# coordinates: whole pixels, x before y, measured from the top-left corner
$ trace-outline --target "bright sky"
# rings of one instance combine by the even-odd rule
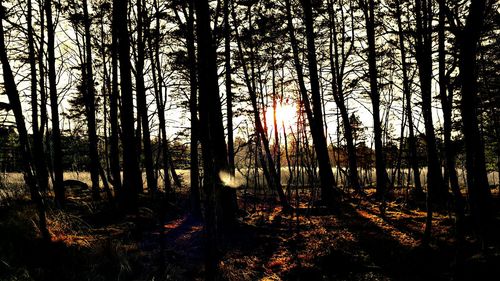
[[[76,81],[80,74],[76,69],[69,69],[69,66],[77,66],[79,62],[77,58],[78,51],[74,43],[76,36],[68,24],[63,18],[59,18],[59,23],[56,38],[56,43],[60,48],[56,49],[56,54],[58,58],[58,87],[61,102],[60,107],[61,114],[69,109],[67,99],[76,93]],[[189,114],[177,106],[178,102],[172,100],[170,96],[181,89],[175,86],[178,82],[166,77],[167,91],[167,109],[166,116],[168,121],[167,128],[169,135],[174,136],[181,130],[189,126]],[[366,132],[368,144],[372,142],[372,126],[371,105],[365,94],[361,92],[364,88],[359,88],[358,92],[353,92],[348,100],[349,113],[355,112],[360,118],[362,123],[370,129]],[[296,90],[296,85],[292,85],[285,88],[285,98],[289,102],[278,106],[277,112],[278,124],[284,123],[286,128],[295,127],[297,106],[293,102]],[[23,107],[26,114],[26,120],[30,120],[30,110],[29,99],[25,98],[29,95],[29,78],[21,73],[29,73],[27,64],[22,65],[17,61],[12,60],[12,66],[18,82],[18,87],[23,97]],[[325,111],[330,139],[336,140],[336,106],[332,100],[328,83],[322,80],[325,99],[329,101],[325,104]],[[392,100],[391,114],[398,114],[389,118],[390,125],[394,128],[392,133],[395,137],[400,135],[401,113],[401,102]],[[419,130],[423,131],[423,123],[420,117],[420,109],[415,106],[414,114],[415,124]],[[434,118],[437,128],[441,120],[440,105],[435,100]],[[272,105],[269,101],[266,116],[270,133],[272,133]],[[157,118],[150,119],[150,125],[153,136],[158,134],[158,125]],[[11,50],[23,50],[22,41],[16,40],[7,47]],[[156,106],[150,93],[148,100],[150,114],[156,111]],[[247,116],[234,117],[235,127],[244,123]],[[241,95],[247,95],[245,87],[234,90]],[[71,125],[67,120],[62,120],[61,124],[65,130]],[[219,81],[221,86],[220,90],[221,96],[225,100],[223,82]],[[387,90],[381,90],[382,100],[387,100]],[[162,57],[163,65],[168,65],[168,57]],[[0,95],[0,101],[7,102],[6,95]],[[264,89],[270,93],[271,85],[264,85]],[[432,90],[437,91],[437,83],[435,82]],[[103,75],[97,71],[95,75],[99,78]],[[236,111],[239,106],[248,107],[249,105],[236,105]],[[381,115],[383,119],[387,112],[383,111]],[[16,34],[11,34],[14,38],[22,35]],[[418,102],[414,94],[413,103]],[[65,64],[64,68],[60,66],[61,61]],[[246,120],[251,125],[254,120]],[[96,90],[100,93],[100,84]],[[394,96],[402,96],[396,92]],[[237,129],[235,135],[240,134]],[[398,88],[393,91],[401,91]],[[30,128],[29,122],[27,122],[28,128]],[[218,70],[222,72],[223,68]]]

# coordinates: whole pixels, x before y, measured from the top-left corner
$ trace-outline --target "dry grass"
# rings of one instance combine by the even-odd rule
[[[10,173],[1,173],[0,176],[0,182],[7,186],[12,185],[20,185],[24,184],[24,178],[22,173],[12,172],[8,172]]]

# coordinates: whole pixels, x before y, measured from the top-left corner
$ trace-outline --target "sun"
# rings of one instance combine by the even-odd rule
[[[276,119],[280,134],[283,132],[283,125],[287,131],[290,127],[294,127],[297,121],[297,110],[295,106],[291,104],[278,104],[276,108]],[[266,113],[266,120],[269,131],[274,131],[274,111],[272,106],[267,108]]]

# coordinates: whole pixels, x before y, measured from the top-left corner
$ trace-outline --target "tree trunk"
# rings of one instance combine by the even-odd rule
[[[277,182],[280,190],[282,190],[281,175],[281,157],[280,146],[279,129],[277,119],[277,108],[278,96],[276,86],[275,68],[276,62],[274,56],[274,48],[273,46],[271,52],[272,60],[272,97],[273,115],[274,137],[274,150],[273,152],[275,156],[276,162]],[[282,102],[283,97],[281,97],[280,102]]]
[[[349,165],[349,178],[351,187],[359,193],[361,190],[357,168],[357,164],[356,147],[355,149],[353,134],[345,101],[341,73],[339,68],[340,68],[337,34],[335,20],[332,8],[334,8],[330,0],[328,4],[329,8],[330,23],[329,32],[330,30],[329,39],[329,55],[332,77],[332,92],[334,100],[341,115],[344,127],[344,135],[346,139]]]
[[[282,189],[278,175],[279,171],[276,171],[276,167],[271,153],[268,138],[260,117],[259,109],[257,103],[257,95],[255,91],[255,86],[254,79],[251,78],[247,67],[247,63],[244,56],[241,41],[239,37],[238,30],[235,30],[238,49],[243,70],[245,83],[249,93],[253,111],[253,115],[255,123],[256,137],[256,156],[259,155],[260,162],[268,185],[275,190],[278,194],[280,202],[285,210],[289,210],[290,206],[286,197]],[[262,154],[261,145],[263,146],[266,154],[267,161],[269,164],[269,168]],[[236,20],[236,15],[233,7],[233,19]],[[253,59],[251,56],[251,65],[253,65]],[[248,11],[250,13],[250,7]]]
[[[85,100],[87,120],[87,124],[89,143],[90,170],[92,185],[92,196],[95,201],[101,198],[100,194],[99,179],[99,170],[100,164],[98,150],[98,139],[96,131],[96,124],[95,93],[92,62],[92,45],[90,31],[91,20],[90,20],[88,12],[88,5],[87,0],[83,0],[83,6],[85,30],[85,38],[86,60],[85,64],[86,70],[86,79]]]
[[[144,78],[144,62],[146,53],[145,52],[145,44],[143,36],[144,34],[144,26],[143,21],[145,12],[143,8],[143,0],[137,0],[137,7],[138,14],[137,25],[137,52],[136,79],[136,84],[137,110],[141,114],[143,149],[146,173],[147,185],[150,195],[154,195],[157,191],[157,179],[156,179],[153,165],[153,161],[149,123],[149,117],[146,98],[146,94]]]
[[[441,171],[441,167],[436,146],[436,140],[433,122],[432,111],[432,26],[431,28],[432,16],[431,3],[427,0],[416,0],[416,22],[417,26],[416,55],[419,72],[422,101],[422,112],[424,120],[427,148],[428,172],[428,196],[431,203],[443,204],[447,199],[447,191],[443,183]]]
[[[190,191],[191,207],[191,212],[196,216],[201,217],[201,208],[199,184],[199,169],[198,150],[199,130],[197,96],[197,72],[194,26],[194,13],[193,0],[188,1],[187,32],[187,44],[189,65],[190,93],[190,97],[189,102],[191,118],[190,160],[190,179],[191,187]]]
[[[53,24],[52,13],[52,8],[51,1],[45,1],[45,10],[47,25],[47,47],[48,57],[47,61],[48,65],[49,93],[51,107],[52,123],[52,129],[51,133],[52,139],[53,166],[54,178],[53,186],[54,190],[56,203],[60,206],[63,206],[65,202],[65,192],[63,184],[63,174],[62,151],[60,126],[59,117],[59,105],[57,89],[57,82],[55,60],[55,46],[54,42],[55,38],[55,28]]]
[[[223,186],[219,177],[219,172],[227,172],[228,166],[224,129],[222,119],[222,112],[221,103],[218,86],[216,56],[210,23],[208,1],[204,0],[195,0],[197,20],[197,36],[198,46],[203,46],[198,49],[198,70],[200,125],[204,163],[205,168],[204,173],[206,177],[204,181],[208,188],[219,194],[215,196],[216,204],[220,204],[220,209],[217,218],[217,227],[228,226],[234,222],[236,207],[236,195],[233,189]]]
[[[401,8],[398,1],[398,5],[396,5],[396,13],[398,28],[398,32],[399,46],[401,54],[401,59],[403,79],[403,93],[406,103],[406,118],[408,119],[409,135],[408,139],[409,143],[409,160],[411,168],[413,172],[414,180],[414,190],[416,198],[420,200],[424,196],[422,188],[420,179],[420,175],[418,165],[418,159],[414,129],[412,110],[410,82],[408,76],[408,72],[407,70],[408,66],[406,62],[406,50],[404,44],[404,37],[403,33],[401,15],[402,17]]]
[[[113,185],[115,191],[119,198],[122,191],[121,186],[122,188],[119,148],[119,127],[118,114],[119,100],[118,65],[118,35],[116,29],[113,24],[112,31],[111,68],[112,74],[112,82],[110,98],[110,126],[111,128],[109,146],[110,144],[110,163],[112,179],[111,182]]]
[[[195,0],[197,24],[198,62],[199,103],[200,123],[200,136],[202,147],[204,174],[203,184],[207,198],[206,203],[206,231],[207,235],[206,280],[212,280],[216,278],[218,259],[218,241],[223,231],[234,225],[237,205],[235,191],[224,186],[220,178],[220,172],[228,172],[228,162],[223,123],[221,102],[219,94],[216,55],[216,51],[212,36],[212,31],[210,25],[210,13],[208,0]]]
[[[122,102],[121,113],[122,136],[123,158],[123,196],[121,200],[122,207],[135,209],[137,202],[137,190],[142,189],[141,184],[141,178],[138,161],[136,136],[134,130],[134,113],[133,96],[131,80],[130,42],[127,25],[120,21],[127,19],[127,9],[128,1],[113,0],[113,27],[116,31],[118,42],[118,46],[120,67],[121,89],[121,98]]]
[[[465,141],[467,180],[471,208],[471,212],[475,222],[475,227],[483,241],[487,243],[489,231],[492,225],[491,196],[491,192],[489,188],[485,163],[484,145],[477,118],[479,114],[478,109],[477,63],[476,61],[477,49],[485,16],[486,6],[486,0],[478,0],[471,3],[465,26],[458,40],[460,48],[459,62],[462,92],[461,111],[463,123],[463,130]]]
[[[426,138],[428,171],[427,176],[427,217],[424,238],[424,242],[428,242],[431,234],[432,220],[433,204],[444,204],[447,198],[447,191],[444,186],[441,171],[441,167],[436,146],[436,139],[434,129],[432,113],[432,31],[431,23],[432,21],[432,15],[431,2],[427,0],[416,0],[415,10],[416,16],[416,57],[419,70],[420,84],[422,100],[422,113],[424,120]]]
[[[231,86],[232,83],[231,78],[231,48],[230,50],[231,31],[229,23],[229,10],[230,0],[224,0],[224,5],[223,9],[224,17],[224,46],[225,68],[225,78],[226,96],[227,120],[228,142],[228,160],[229,168],[231,176],[234,176],[235,170],[233,130],[233,111],[232,106],[233,96]]]
[[[309,121],[311,127],[311,131],[316,131],[313,134],[313,140],[319,167],[319,172],[321,184],[321,195],[322,199],[326,204],[331,205],[338,199],[332,187],[336,186],[330,162],[326,139],[324,132],[323,116],[317,65],[314,28],[313,10],[312,9],[311,0],[301,0],[304,12],[305,28],[306,28],[307,54],[311,91],[313,118],[314,122]]]
[[[45,208],[39,189],[35,175],[32,169],[32,159],[27,130],[24,121],[23,111],[17,88],[7,54],[5,43],[3,21],[5,17],[2,0],[0,0],[0,23],[0,62],[2,66],[5,92],[7,94],[10,106],[14,114],[21,149],[24,177],[26,183],[30,190],[31,196],[37,207],[39,223],[38,226],[43,236],[44,240],[50,241],[50,234],[48,231],[46,223]]]
[[[365,20],[368,44],[368,59],[370,88],[370,97],[372,105],[375,152],[376,180],[376,194],[378,198],[384,200],[385,193],[387,188],[387,179],[388,179],[382,141],[382,132],[380,116],[380,95],[378,87],[378,74],[376,62],[375,30],[374,10],[375,6],[374,0],[368,0],[367,6],[363,9]]]
[[[452,116],[453,94],[452,86],[450,85],[449,76],[446,75],[445,56],[445,6],[446,4],[444,0],[439,0],[439,16],[438,39],[439,69],[439,89],[444,121],[443,128],[446,162],[446,169],[449,176],[450,185],[455,199],[456,233],[457,243],[460,251],[464,237],[464,199],[460,190],[456,169],[455,152],[451,138],[452,128]],[[447,93],[447,88],[450,87],[449,95]]]
[[[159,7],[157,1],[153,0],[153,5],[155,8],[155,28],[151,29],[155,33],[149,35],[150,57],[152,64],[152,71],[153,85],[155,93],[155,99],[158,112],[158,123],[160,134],[161,152],[162,157],[164,189],[165,193],[169,195],[173,192],[169,176],[169,153],[166,130],[165,111],[165,103],[163,97],[163,92],[162,73],[160,57],[160,30]]]
[[[37,180],[39,184],[40,191],[45,192],[48,190],[48,174],[45,160],[45,156],[43,142],[43,135],[41,134],[38,120],[39,116],[38,111],[38,102],[37,87],[38,83],[37,79],[36,58],[34,44],[33,40],[34,36],[32,22],[32,1],[28,0],[27,9],[27,21],[28,43],[29,57],[31,81],[31,96],[32,118],[33,142],[33,154],[35,162]]]
[[[339,199],[341,193],[337,188],[331,165],[325,136],[323,130],[323,118],[321,104],[321,97],[319,91],[319,86],[316,61],[313,24],[312,8],[310,0],[301,0],[304,9],[306,30],[307,44],[308,49],[307,53],[309,68],[313,107],[311,110],[311,105],[305,84],[303,71],[299,56],[298,43],[294,33],[291,10],[291,5],[290,0],[286,0],[287,17],[287,21],[293,52],[294,62],[298,76],[300,90],[310,127],[319,166],[319,170],[321,186],[321,197],[324,203],[332,207]]]

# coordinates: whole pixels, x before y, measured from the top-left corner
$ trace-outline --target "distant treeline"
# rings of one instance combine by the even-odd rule
[[[63,153],[63,166],[65,171],[90,171],[88,166],[89,160],[88,140],[85,136],[64,134],[61,137]],[[18,140],[18,135],[14,127],[4,126],[0,128],[0,166],[1,172],[22,172],[22,157]],[[398,162],[398,158],[401,158],[401,168],[409,168],[408,138],[403,137],[403,148],[401,151],[395,142],[388,142],[384,147],[387,159],[387,168],[397,168]],[[189,169],[189,160],[190,150],[189,146],[181,142],[177,141],[171,144],[171,151],[175,167],[179,169]],[[356,145],[356,153],[360,168],[367,170],[375,168],[375,151],[364,142],[361,142]],[[338,166],[344,168],[348,167],[348,154],[345,145],[335,146],[330,144],[329,149],[330,158],[333,166]],[[417,143],[418,161],[420,167],[426,167],[426,162],[425,139],[423,135],[419,135]],[[246,167],[244,160],[247,156],[249,152],[245,144],[243,139],[237,138],[236,141],[240,146],[246,147],[240,151],[236,157],[236,165],[240,167]],[[494,149],[490,149],[486,148],[486,160],[488,172],[496,171],[497,159]],[[155,159],[156,167],[161,168],[163,163],[162,154],[157,152],[161,149],[157,139],[152,139],[152,149],[156,155]],[[459,166],[465,165],[464,160],[464,153],[463,140],[459,139],[454,142],[458,152]],[[50,159],[50,147],[51,143],[49,134],[46,141],[46,159]],[[442,139],[438,139],[437,147],[442,155],[444,152]],[[292,149],[290,153],[293,157],[298,157],[298,153],[302,153],[302,151],[297,152]],[[281,154],[281,163],[286,163],[285,154]],[[102,147],[100,152],[104,154],[106,148]],[[144,156],[140,160],[143,165]],[[29,135],[31,142],[33,135]]]
[[[63,149],[62,165],[65,171],[89,171],[89,144],[88,140],[85,136],[62,134],[61,137],[62,151]],[[4,126],[0,126],[0,172],[23,172],[23,160],[17,133],[14,127]],[[171,148],[174,164],[180,169],[189,168],[189,148],[179,142],[173,142]],[[161,149],[158,141],[153,139],[152,142],[152,148],[156,153],[155,160],[158,168],[162,168],[163,159],[162,154],[157,152]],[[49,131],[45,141],[45,159],[51,159],[51,140]],[[34,141],[31,133],[29,136],[30,142]],[[105,148],[101,147],[101,153],[105,153]],[[144,157],[141,157],[140,162],[144,163]]]

